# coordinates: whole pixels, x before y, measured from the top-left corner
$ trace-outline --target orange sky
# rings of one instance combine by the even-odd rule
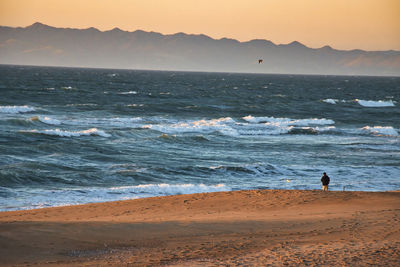
[[[277,44],[290,42],[296,40],[314,48],[328,44],[338,49],[350,49],[359,48],[367,50],[384,50],[391,49],[400,50],[400,0],[0,0],[0,25],[7,26],[27,26],[37,21],[56,27],[86,28],[92,26],[102,30],[108,30],[117,27],[129,31],[139,29],[167,34],[179,32],[192,33],[203,33],[214,38],[230,37],[242,41],[253,39],[268,39]]]

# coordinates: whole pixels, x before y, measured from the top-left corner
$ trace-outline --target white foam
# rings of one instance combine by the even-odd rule
[[[397,130],[390,126],[382,127],[384,126],[376,126],[372,127],[368,126],[366,126],[361,129],[364,131],[366,131],[375,135],[382,136],[382,135],[387,136],[398,136],[399,134]]]
[[[176,133],[195,132],[210,132],[217,131],[226,132],[230,132],[234,131],[230,125],[236,123],[233,119],[229,117],[225,117],[227,118],[223,118],[207,120],[203,119],[204,120],[181,122],[170,124],[153,124],[143,125],[142,128],[155,130],[166,133],[172,134]]]
[[[0,106],[0,112],[3,113],[16,114],[20,113],[24,113],[28,112],[35,111],[35,108],[25,105],[23,106]]]
[[[163,183],[161,184],[147,184],[134,186],[130,186],[114,187],[110,188],[110,190],[119,192],[124,193],[147,194],[155,196],[166,195],[189,194],[206,192],[210,192],[227,191],[231,189],[222,184],[213,185],[197,184],[169,184]]]
[[[197,133],[203,134],[217,132],[224,135],[234,137],[263,136],[286,134],[302,127],[306,127],[308,129],[303,129],[314,133],[328,131],[336,128],[330,124],[334,124],[334,120],[322,119],[303,119],[297,120],[286,118],[262,117],[257,117],[247,116],[242,118],[249,122],[237,122],[230,117],[205,120],[207,119],[192,121],[181,121],[161,119],[151,119],[155,123],[142,125],[140,127],[144,129],[152,129],[163,133],[170,134]]]
[[[96,128],[91,128],[91,129],[80,131],[70,131],[58,129],[40,130],[21,131],[21,132],[34,133],[49,135],[65,137],[72,137],[87,136],[91,136],[96,135],[104,137],[110,137],[111,135],[106,133],[103,131]]]
[[[69,86],[65,86],[63,87],[60,88],[66,90],[70,90],[75,89],[73,87]]]
[[[210,192],[229,191],[233,189],[222,184],[211,185],[199,184],[147,184],[132,186],[124,186],[107,188],[93,187],[68,188],[64,189],[38,189],[15,191],[20,196],[11,200],[6,204],[1,205],[8,208],[2,210],[28,209],[61,206],[80,204],[121,200],[160,196],[184,194],[203,193]]]
[[[379,100],[380,101],[365,100],[355,99],[356,102],[362,106],[367,107],[391,107],[395,106],[394,102],[391,100],[387,101]]]
[[[321,101],[331,104],[337,104],[335,103],[339,100],[331,99],[325,99]]]
[[[318,127],[318,126],[314,128],[317,132],[323,132],[335,130],[337,128],[334,126],[330,126]]]
[[[251,123],[267,123],[276,125],[297,126],[321,125],[330,125],[336,123],[332,120],[323,118],[321,119],[316,118],[304,119],[279,118],[269,117],[254,117],[250,115],[243,117],[243,119]]]
[[[137,91],[129,91],[125,92],[121,92],[117,94],[119,94],[123,95],[132,94],[137,94]]]

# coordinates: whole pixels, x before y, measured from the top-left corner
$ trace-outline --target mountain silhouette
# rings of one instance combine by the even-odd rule
[[[377,75],[400,76],[400,51],[387,51],[337,50],[327,45],[317,49],[310,48],[296,41],[286,44],[277,45],[270,41],[259,39],[243,42],[228,38],[214,39],[202,34],[198,35],[181,33],[166,35],[138,30],[132,32],[124,31],[118,28],[107,31],[101,31],[93,27],[86,29],[56,28],[36,22],[28,27],[0,27],[0,64],[35,65],[134,69],[232,72],[314,74],[351,75]],[[263,59],[262,64],[257,63],[259,59]]]

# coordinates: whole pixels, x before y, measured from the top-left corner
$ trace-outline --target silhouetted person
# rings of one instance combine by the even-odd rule
[[[322,190],[324,191],[328,191],[328,186],[330,182],[330,179],[328,175],[327,177],[327,175],[324,171],[322,178],[321,177],[322,186]]]

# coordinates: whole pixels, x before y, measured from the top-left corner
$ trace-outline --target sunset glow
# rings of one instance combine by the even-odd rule
[[[123,30],[132,31],[139,29],[169,34],[180,32],[198,34],[202,33],[218,39],[224,37],[233,38],[242,41],[253,39],[265,39],[270,40],[277,44],[286,43],[296,40],[314,48],[329,45],[338,49],[388,50],[389,49],[400,50],[400,0],[344,0],[332,1],[310,0],[252,0],[248,1],[230,0],[205,0],[201,1],[189,0],[116,0],[112,1],[98,0],[87,0],[83,1],[73,0],[1,0],[0,5],[0,25],[14,27],[19,26],[24,27],[38,21],[56,27],[84,28],[95,27],[101,30],[107,30],[117,27]]]

